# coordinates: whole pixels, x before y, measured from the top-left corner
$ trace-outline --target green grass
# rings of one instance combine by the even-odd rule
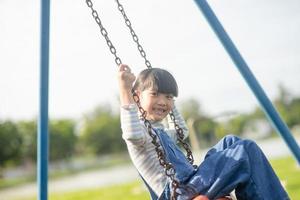
[[[276,160],[271,160],[271,164],[273,167],[276,173],[277,174],[284,185],[291,199],[294,200],[300,199],[300,167],[296,162],[294,158],[290,157],[283,157],[285,158],[274,159]]]
[[[20,185],[25,184],[36,181],[36,178],[32,176],[28,177],[23,177],[15,179],[7,179],[5,180],[0,178],[0,189],[3,189],[16,186]]]
[[[92,189],[75,191],[74,192],[54,193],[50,194],[49,197],[50,200],[138,200],[149,199],[149,197],[148,193],[142,183],[138,181],[130,183],[119,185],[111,186],[109,187]],[[37,198],[35,197],[25,198],[23,197],[19,199],[14,199],[17,200],[33,200]]]
[[[92,189],[84,190],[78,190],[73,192],[57,193],[50,194],[49,197],[50,200],[104,200],[140,200],[149,199],[149,195],[142,183],[139,181],[130,183],[101,188]],[[300,169],[297,165],[295,161],[292,157],[286,157],[277,159],[271,161],[271,164],[279,177],[284,184],[289,195],[292,200],[300,199]],[[23,197],[22,200],[33,200],[37,197],[25,198]]]
[[[100,157],[98,158],[86,156],[87,157],[75,157],[68,161],[71,162],[77,162],[84,163],[86,167],[82,168],[67,168],[63,169],[49,170],[49,179],[53,180],[62,178],[63,177],[74,175],[83,172],[102,169],[106,169],[110,167],[130,163],[130,159],[127,154],[112,154],[112,155]],[[31,172],[27,175],[21,177],[11,178],[2,179],[0,175],[0,190],[3,189],[21,185],[28,183],[32,183],[36,182],[36,169],[32,168]]]

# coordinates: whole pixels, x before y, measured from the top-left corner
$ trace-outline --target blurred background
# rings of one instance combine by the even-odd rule
[[[50,44],[49,121],[50,154],[49,177],[49,198],[54,200],[143,199],[147,199],[148,195],[129,159],[125,144],[122,140],[119,117],[117,70],[114,60],[85,2],[77,0],[53,0],[51,3]],[[230,133],[255,140],[260,146],[268,157],[292,199],[300,198],[300,170],[288,148],[272,127],[259,106],[257,101],[194,2],[177,0],[147,1],[127,0],[122,3],[152,66],[165,68],[173,74],[179,84],[179,96],[175,103],[188,123],[191,135],[190,141],[197,163],[201,161],[207,150],[226,134]],[[36,128],[39,100],[40,22],[40,1],[34,0],[0,0],[0,174],[0,200],[36,199],[37,188],[36,183]],[[300,37],[300,2],[296,0],[260,0],[222,1],[213,0],[208,1],[226,30],[270,99],[298,142],[300,141]],[[114,1],[93,0],[94,5],[110,38],[123,62],[129,65],[136,74],[146,67]]]

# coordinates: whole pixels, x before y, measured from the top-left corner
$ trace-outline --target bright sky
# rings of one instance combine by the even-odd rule
[[[178,0],[153,0],[149,1],[127,0],[121,0],[128,16],[153,66],[165,68],[173,74],[178,82],[180,91],[178,102],[194,97],[200,102],[207,113],[216,114],[226,111],[247,111],[258,105],[257,101],[195,4],[193,0],[188,1]],[[117,68],[104,40],[100,35],[99,29],[94,21],[84,0],[51,0],[51,7],[50,76],[49,113],[50,118],[58,118],[65,117],[78,118],[99,104],[108,103],[118,109],[117,99],[118,95],[116,74]],[[227,0],[214,0],[209,2],[224,27],[238,48],[270,99],[274,98],[278,93],[277,86],[281,83],[295,95],[300,95],[300,37],[300,1],[296,0],[243,0],[239,1]],[[0,8],[0,119],[30,119],[36,117],[38,112],[39,68],[40,0],[19,1],[15,0],[1,0]],[[95,7],[98,11],[113,43],[123,62],[129,64],[136,74],[146,67],[134,44],[114,1],[94,0]]]

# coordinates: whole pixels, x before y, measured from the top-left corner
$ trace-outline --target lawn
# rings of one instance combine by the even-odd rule
[[[112,200],[138,200],[149,199],[149,196],[144,186],[140,181],[130,183],[102,188],[96,189],[82,190],[78,190],[73,192],[59,193],[55,194],[55,193],[49,195],[49,200]],[[295,161],[292,157],[278,158],[280,159],[271,160],[271,163],[284,185],[292,200],[300,199],[300,169],[297,165]],[[37,198],[24,198],[23,196],[22,200],[33,200]]]
[[[271,160],[271,164],[275,170],[280,179],[283,183],[289,195],[292,200],[296,200],[300,199],[300,167],[296,162],[294,158],[290,157],[287,157],[278,159],[274,160]]]
[[[147,197],[149,197],[148,193],[142,183],[138,181],[134,182],[133,182],[126,184],[118,185],[102,188],[96,189],[80,190],[72,192],[60,193],[54,193],[49,195],[49,199],[52,200],[137,200],[150,199]],[[37,198],[35,197],[26,198],[22,198],[17,200],[34,200]]]

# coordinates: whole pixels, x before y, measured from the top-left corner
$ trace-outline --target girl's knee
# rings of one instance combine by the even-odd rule
[[[258,146],[256,142],[250,139],[243,139],[241,140],[245,145],[250,146]]]
[[[239,143],[243,144],[243,146],[247,147],[258,148],[259,148],[259,147],[256,142],[250,139],[243,139],[237,136],[229,134],[230,135],[225,136],[223,139],[228,146],[233,145],[231,144]]]
[[[230,146],[235,143],[241,140],[243,140],[237,136],[230,134],[228,135],[226,135],[222,140],[229,146]]]
[[[255,141],[248,139],[244,139],[240,141],[243,145],[246,150],[247,148],[248,153],[251,152],[259,152],[257,151],[261,152],[261,150],[257,143]]]
[[[249,153],[253,152],[257,153],[262,152],[260,148],[255,141],[248,139],[241,139],[240,137],[233,135],[228,135],[224,137],[222,141],[224,149],[225,148],[227,148],[233,145],[236,146],[243,146],[244,149]]]
[[[215,145],[214,146],[207,154],[207,156],[212,154],[213,153],[220,151],[222,151],[228,148],[234,144],[241,140],[239,137],[232,135],[227,135],[224,137]]]

